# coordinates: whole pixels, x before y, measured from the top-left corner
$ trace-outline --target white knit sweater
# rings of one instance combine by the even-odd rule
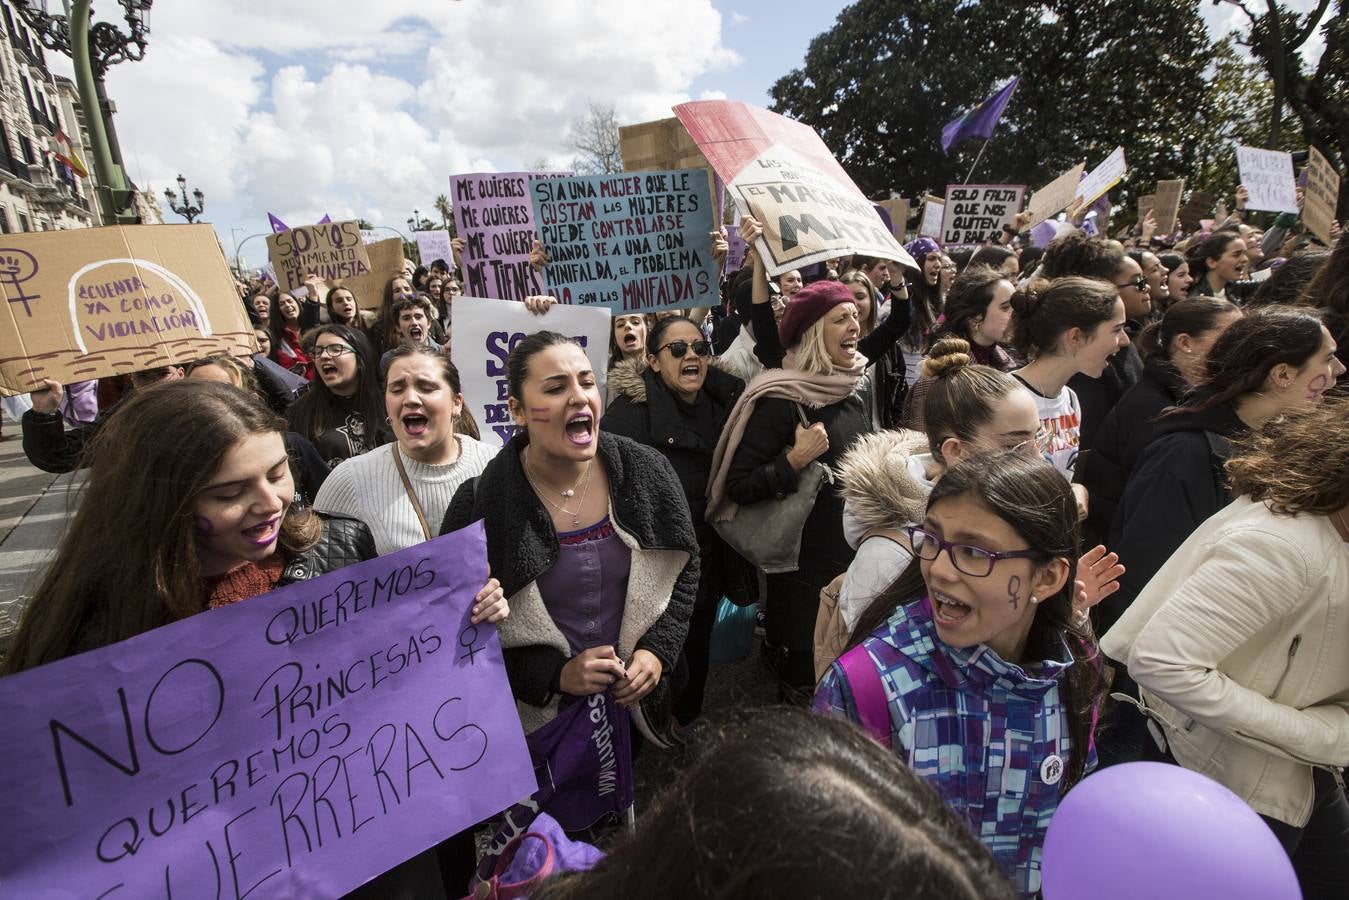
[[[329,474],[314,501],[317,512],[357,518],[371,529],[379,555],[383,555],[420,543],[425,539],[418,519],[400,478],[392,454],[398,451],[396,442],[344,461]],[[444,515],[457,489],[466,481],[480,474],[498,449],[463,435],[456,435],[462,452],[456,461],[446,465],[426,465],[401,454],[408,477],[421,504],[433,537],[438,533]]]

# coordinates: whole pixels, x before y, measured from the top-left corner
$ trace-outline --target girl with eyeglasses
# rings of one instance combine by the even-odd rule
[[[917,561],[863,613],[843,656],[823,676],[812,704],[817,712],[857,722],[931,784],[981,841],[1023,895],[1038,892],[1043,838],[1061,796],[1093,767],[1093,718],[1103,684],[1094,638],[1072,613],[1079,535],[1075,501],[1067,482],[1047,462],[1010,451],[966,460],[950,468],[931,491],[922,522],[905,529]]]
[[[914,558],[906,528],[921,521],[930,493],[951,466],[981,454],[1014,450],[1032,458],[1041,458],[1037,404],[1030,391],[1010,375],[974,362],[966,341],[950,337],[937,342],[925,363],[929,374],[926,431],[884,430],[860,438],[838,464],[838,478],[845,501],[844,530],[858,552],[848,570],[824,590],[837,601],[837,613],[826,622],[823,607],[816,628],[816,670],[819,675],[833,662],[868,605],[898,579]],[[1079,559],[1076,605],[1083,611],[1114,591],[1122,568],[1104,546],[1097,546]]]
[[[310,338],[318,375],[307,392],[289,407],[286,416],[290,429],[310,440],[331,469],[343,461],[371,450],[390,439],[387,429],[383,427],[384,415],[377,367],[372,346],[364,333],[344,324],[330,324],[315,329]]]
[[[621,365],[610,371],[608,387],[612,400],[602,421],[602,429],[653,447],[669,460],[684,490],[698,539],[702,564],[698,588],[684,652],[689,668],[689,685],[675,702],[674,715],[679,722],[686,725],[700,714],[709,661],[709,645],[719,599],[745,581],[745,564],[705,521],[706,491],[712,467],[712,456],[729,413],[745,387],[743,380],[712,365],[711,347],[693,321],[676,317],[659,320],[648,334],[646,370]]]

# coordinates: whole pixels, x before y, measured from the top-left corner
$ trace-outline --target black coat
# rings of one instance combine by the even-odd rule
[[[684,402],[667,388],[657,373],[648,368],[637,374],[616,367],[610,374],[608,389],[617,393],[601,420],[602,429],[656,449],[670,462],[682,485],[695,526],[703,526],[706,504],[706,495],[715,443],[707,446],[691,428],[679,405]],[[741,378],[711,366],[696,403],[710,406],[719,436],[732,408],[745,387]]]
[[[1122,614],[1175,550],[1208,518],[1231,502],[1224,465],[1232,453],[1232,442],[1249,433],[1249,428],[1238,418],[1232,406],[1220,405],[1199,412],[1169,414],[1157,424],[1157,435],[1143,453],[1126,486],[1111,529],[1109,544],[1127,570],[1119,580],[1120,589],[1095,607],[1096,633],[1104,633]],[[1189,402],[1202,402],[1203,396],[1198,395]]]
[[[746,505],[796,492],[798,475],[787,460],[799,422],[795,403],[784,398],[766,397],[755,405],[731,461],[726,480],[726,493],[738,505]],[[836,484],[825,482],[803,529],[800,571],[810,583],[827,574],[817,588],[847,568],[855,554],[844,537],[842,522],[843,500]],[[870,382],[863,377],[858,390],[841,400],[817,409],[803,407],[808,422],[823,422],[829,439],[829,449],[817,460],[832,469],[859,436],[872,432]]]
[[[1077,394],[1081,407],[1080,450],[1084,452],[1093,448],[1097,431],[1110,411],[1141,378],[1144,366],[1136,348],[1131,344],[1110,358],[1102,375],[1098,378],[1091,378],[1080,373],[1070,379],[1067,384]]]
[[[1096,432],[1092,448],[1080,455],[1075,472],[1075,480],[1087,487],[1089,492],[1089,526],[1095,535],[1103,537],[1108,534],[1129,477],[1143,451],[1156,435],[1159,424],[1155,420],[1166,409],[1180,403],[1188,390],[1187,385],[1173,366],[1165,360],[1153,359],[1145,364],[1139,381],[1125,393],[1108,413]]]
[[[608,477],[614,525],[633,537],[641,548],[686,551],[690,559],[679,575],[665,611],[635,645],[654,654],[663,665],[662,686],[674,671],[687,631],[699,580],[699,549],[682,490],[669,462],[654,450],[622,437],[600,432],[599,456]],[[521,432],[489,462],[482,474],[460,486],[443,518],[442,535],[481,519],[485,525],[489,566],[508,597],[513,597],[559,561],[559,541],[550,515],[528,483],[519,456],[528,443],[528,432]],[[506,648],[503,653],[510,684],[516,699],[540,708],[552,703],[557,677],[569,657],[550,645],[538,644]],[[668,688],[661,698],[655,690],[642,701],[643,710],[664,704],[663,718],[668,719]]]

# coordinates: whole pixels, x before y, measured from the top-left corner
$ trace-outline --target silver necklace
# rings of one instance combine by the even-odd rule
[[[525,448],[523,466],[527,479],[538,495],[547,503],[555,509],[567,516],[570,516],[572,525],[579,525],[579,515],[584,506],[590,480],[593,459],[588,461],[583,476],[584,482],[580,499],[575,512],[565,509],[562,505],[555,503],[539,488],[528,461],[528,448]],[[564,491],[556,491],[565,498],[573,497],[575,484],[572,489]],[[578,483],[582,480],[578,477]]]

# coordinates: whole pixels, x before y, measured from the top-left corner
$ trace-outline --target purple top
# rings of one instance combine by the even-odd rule
[[[573,655],[593,647],[617,644],[625,606],[632,551],[623,543],[607,517],[586,529],[558,534],[560,555],[556,563],[536,579],[545,607],[568,642]]]

